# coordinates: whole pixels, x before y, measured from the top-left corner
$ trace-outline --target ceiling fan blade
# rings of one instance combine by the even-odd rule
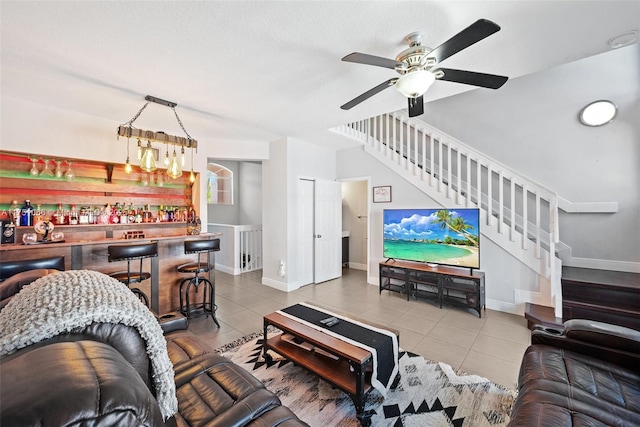
[[[374,95],[391,86],[397,81],[397,78],[393,78],[384,82],[362,94],[350,101],[340,107],[340,108],[344,110],[348,110],[369,98]]]
[[[376,66],[393,69],[397,67],[402,67],[405,65],[402,63],[394,60],[372,55],[355,52],[343,57],[342,61],[358,63]]]
[[[424,114],[424,103],[422,95],[416,98],[408,98],[408,107],[409,117],[415,117]]]
[[[427,55],[430,58],[435,58],[437,64],[451,56],[500,30],[499,26],[493,22],[486,19],[480,19],[434,49]]]
[[[504,76],[489,74],[475,72],[455,69],[439,68],[444,74],[444,76],[438,78],[438,80],[448,81],[493,89],[497,89],[504,85],[508,79],[508,77]]]

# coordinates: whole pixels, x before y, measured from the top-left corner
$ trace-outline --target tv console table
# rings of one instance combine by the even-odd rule
[[[402,261],[390,260],[379,263],[379,293],[386,290],[405,293],[407,300],[412,296],[436,300],[441,308],[444,301],[474,309],[481,318],[481,311],[485,306],[485,295],[484,272],[443,266],[431,267],[425,264]]]

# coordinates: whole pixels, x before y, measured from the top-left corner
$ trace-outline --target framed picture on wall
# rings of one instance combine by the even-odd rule
[[[380,186],[376,187],[373,187],[373,203],[386,203],[392,201],[391,190],[391,186]]]

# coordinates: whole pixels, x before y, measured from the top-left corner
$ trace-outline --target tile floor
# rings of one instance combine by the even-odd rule
[[[261,284],[262,270],[235,276],[216,271],[216,302],[218,306],[217,317],[222,327],[218,329],[210,317],[191,319],[189,330],[206,339],[211,348],[217,348],[250,333],[262,330],[262,315],[302,301],[315,302],[326,307],[335,308],[336,312],[353,314],[362,319],[368,319],[400,331],[400,347],[421,355],[429,359],[444,362],[467,373],[480,375],[509,388],[516,388],[517,375],[522,356],[530,341],[525,317],[486,309],[481,320],[474,311],[446,305],[441,310],[433,301],[417,300],[406,301],[405,296],[395,292],[383,291],[380,296],[377,286],[366,284],[366,272],[352,269],[343,269],[343,277],[320,284],[305,286],[295,291],[286,293]]]

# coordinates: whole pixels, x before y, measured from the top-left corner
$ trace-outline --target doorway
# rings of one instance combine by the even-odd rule
[[[342,236],[341,183],[333,181],[316,179],[300,179],[298,191],[298,207],[300,228],[298,234],[298,246],[300,250],[299,265],[302,285],[327,281],[341,276],[341,240]]]
[[[369,278],[369,242],[370,220],[369,216],[370,210],[369,190],[370,186],[368,177],[361,177],[342,181],[342,207],[343,229],[348,235],[349,256],[348,257],[348,268],[367,271],[367,275]]]

